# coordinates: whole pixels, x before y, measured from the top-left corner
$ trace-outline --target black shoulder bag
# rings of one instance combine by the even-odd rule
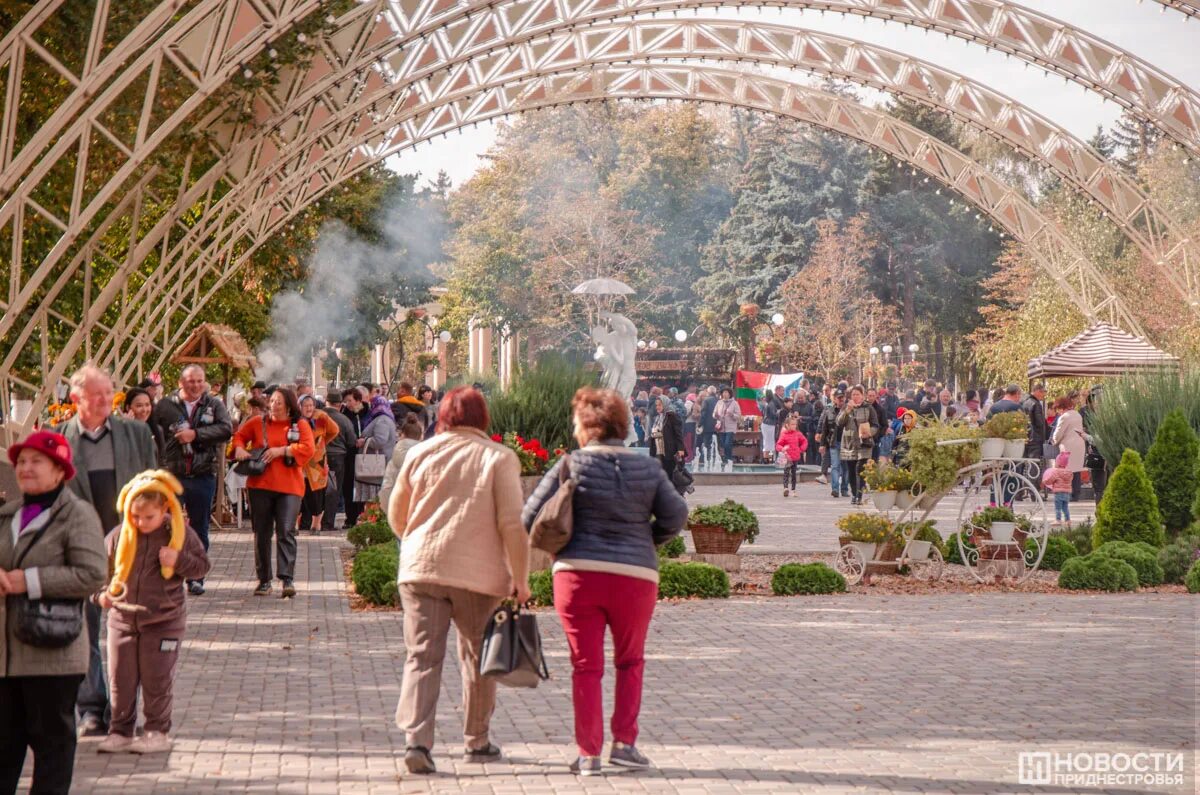
[[[67,647],[80,636],[83,626],[83,599],[56,599],[44,598],[31,601],[25,593],[8,596],[8,609],[15,615],[15,638],[28,645],[39,648],[56,649]],[[17,560],[13,568],[19,570],[24,559],[49,528],[49,523],[37,531],[32,540]]]
[[[249,477],[263,475],[267,467],[267,462],[263,461],[263,456],[269,445],[267,439],[267,422],[266,417],[262,415],[263,435],[263,447],[249,451],[251,457],[238,461],[234,464],[233,469],[236,474]]]
[[[512,607],[502,604],[494,612],[486,627],[482,643],[479,664],[480,675],[495,679],[499,684],[511,687],[535,688],[542,681],[549,679],[549,674],[543,654],[540,634],[534,614],[522,611],[519,605]]]

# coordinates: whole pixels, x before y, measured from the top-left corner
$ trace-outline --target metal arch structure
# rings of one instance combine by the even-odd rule
[[[370,72],[376,63],[370,53],[292,94],[292,100],[255,124],[259,137],[292,121],[332,108],[333,115],[321,122],[327,127],[359,114],[423,79],[434,94],[466,85],[485,85],[503,76],[577,68],[593,64],[678,59],[758,62],[834,75],[924,103],[987,133],[1033,159],[1091,197],[1146,255],[1193,313],[1200,312],[1200,293],[1195,264],[1200,252],[1177,221],[1155,204],[1134,180],[1073,134],[1013,99],[961,75],[904,54],[851,39],[779,25],[723,20],[676,20],[665,22],[637,18],[590,27],[567,29],[535,42],[526,37],[501,49],[487,48],[444,59],[407,60],[386,82]],[[258,144],[257,137],[240,141],[228,160],[238,162]],[[344,87],[358,84],[346,96]]]
[[[243,185],[257,197],[250,212],[242,213],[236,204],[225,209],[226,221],[214,224],[218,236],[173,257],[167,278],[183,286],[182,294],[198,294],[206,273],[214,266],[225,270],[208,292],[219,288],[249,251],[237,252],[238,242],[252,235],[255,240],[266,240],[277,227],[334,186],[371,163],[421,141],[487,119],[544,106],[616,98],[682,99],[736,105],[792,118],[864,141],[956,189],[1024,243],[1071,298],[1136,329],[1137,324],[1083,254],[1069,243],[1058,228],[998,178],[960,152],[881,111],[821,91],[752,73],[691,65],[666,67],[641,64],[521,78],[519,74],[486,88],[470,87],[451,95],[414,102],[401,95],[365,129],[335,124],[345,137],[339,142],[308,137],[291,142],[299,152],[320,144],[324,157],[283,174],[275,162]],[[120,368],[140,358],[136,340],[127,337],[123,353],[116,344],[105,353],[106,362]],[[161,301],[144,304],[146,312],[168,316],[182,304]],[[142,326],[154,325],[156,318],[148,315],[139,321]],[[193,316],[203,303],[193,302]],[[363,139],[371,142],[364,152]]]
[[[1166,8],[1174,9],[1189,18],[1200,17],[1200,0],[1155,0]]]
[[[160,145],[182,125],[196,122],[205,102],[241,70],[323,5],[317,0],[164,0],[108,53],[97,45],[110,0],[98,0],[82,66],[73,68],[54,61],[38,43],[38,31],[52,16],[63,0],[40,0],[0,42],[0,79],[8,79],[0,123],[0,246],[9,262],[9,291],[0,298],[6,322],[22,324],[43,341],[41,385],[20,384],[29,390],[47,389],[54,380],[50,363],[87,349],[86,326],[101,328],[109,338],[130,333],[147,340],[147,331],[127,325],[120,316],[105,330],[101,322],[105,314],[121,315],[126,295],[118,277],[93,285],[89,270],[98,229],[129,223],[130,251],[115,272],[126,276],[140,264],[132,254],[139,244],[144,208],[185,192],[191,183],[187,165],[177,190],[153,185],[154,168],[142,168]],[[770,5],[827,10],[911,24],[998,48],[1097,90],[1156,123],[1195,149],[1195,94],[1146,63],[1070,26],[1002,0],[768,0]],[[519,28],[524,33],[589,24],[615,17],[703,7],[703,0],[520,0],[486,3],[445,0],[402,0],[398,7],[376,0],[349,12],[328,39],[333,61],[317,59],[308,75],[340,65],[346,57],[369,50],[401,59],[444,32],[448,42],[467,47],[488,40],[502,44]],[[22,70],[28,58],[43,60],[70,85],[69,93],[42,130],[16,152],[13,140]],[[74,328],[67,351],[46,351],[47,323],[57,312],[52,300],[31,301],[43,289],[53,290],[66,277],[86,282],[83,318],[58,316],[55,321]],[[73,166],[76,189],[69,209],[57,217],[29,199],[31,190],[51,169]],[[145,102],[136,134],[123,141],[104,128],[103,114],[110,105],[144,78]],[[29,217],[62,230],[62,237],[42,263],[21,262],[21,243]],[[120,165],[97,189],[85,188],[89,140],[99,135],[118,150]],[[158,121],[149,120],[157,88],[168,70],[185,79],[193,92]],[[218,127],[213,155],[224,157],[235,131]],[[11,371],[1,368],[0,397],[8,397]],[[172,236],[181,234],[186,224],[172,220]],[[209,196],[219,196],[229,185],[212,185]],[[723,4],[762,6],[760,2]],[[437,54],[429,45],[422,52]]]

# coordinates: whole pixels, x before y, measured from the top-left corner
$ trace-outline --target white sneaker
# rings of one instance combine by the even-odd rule
[[[168,753],[172,748],[173,743],[167,734],[155,731],[148,731],[133,741],[129,749],[132,753],[143,754]]]
[[[823,485],[828,485],[829,482],[826,476],[822,474],[817,477],[816,482]]]
[[[135,739],[120,734],[112,733],[106,736],[98,745],[96,749],[98,753],[119,753],[130,752]]]

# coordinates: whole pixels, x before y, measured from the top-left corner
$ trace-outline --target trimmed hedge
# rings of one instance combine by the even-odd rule
[[[347,540],[352,543],[357,551],[387,542],[395,540],[395,536],[386,520],[375,522],[366,522],[355,525],[347,531]]]
[[[367,547],[356,554],[353,560],[351,578],[357,593],[369,603],[379,605],[395,605],[397,598],[397,581],[399,552],[394,540]]]
[[[1052,535],[1046,539],[1046,546],[1040,566],[1040,570],[1053,571],[1061,571],[1066,561],[1080,555],[1075,545],[1065,537]],[[1026,551],[1036,555],[1036,545],[1034,539],[1027,539],[1025,546]]]
[[[1182,583],[1186,574],[1195,561],[1200,558],[1200,537],[1189,535],[1182,535],[1158,551],[1158,561],[1164,572],[1164,582],[1174,584]]]
[[[1075,590],[1130,591],[1137,591],[1138,575],[1134,568],[1124,561],[1103,555],[1093,554],[1071,558],[1065,562],[1057,583],[1060,588]]]
[[[537,606],[553,606],[553,576],[550,570],[531,572],[529,578],[529,584],[531,595],[531,602]]]
[[[1154,489],[1163,521],[1170,536],[1175,536],[1191,524],[1193,502],[1197,493],[1197,462],[1200,457],[1200,440],[1180,408],[1176,408],[1167,414],[1158,427],[1155,440],[1145,457],[1145,469]]]
[[[1164,572],[1157,559],[1158,549],[1148,544],[1142,542],[1132,543],[1117,541],[1106,543],[1095,550],[1093,554],[1122,560],[1132,566],[1137,573],[1139,586],[1159,585],[1163,582]]]
[[[1110,541],[1146,542],[1158,548],[1165,544],[1165,534],[1156,496],[1140,456],[1133,449],[1126,449],[1119,465],[1114,471],[1097,508],[1092,544],[1097,548]]]
[[[782,566],[773,573],[771,582],[772,592],[776,595],[844,593],[846,589],[846,582],[842,575],[825,564],[816,562],[805,564],[789,563]]]
[[[682,563],[666,561],[661,564],[659,570],[659,598],[683,598],[690,597],[713,598],[725,598],[729,596],[730,590],[729,578],[725,571],[713,565],[696,562]]]
[[[656,549],[660,559],[675,559],[686,553],[686,546],[683,537],[677,535]]]
[[[1185,584],[1189,593],[1200,593],[1200,561],[1196,561],[1190,568],[1185,577]]]

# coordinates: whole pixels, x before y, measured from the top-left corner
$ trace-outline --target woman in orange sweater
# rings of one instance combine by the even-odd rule
[[[233,436],[234,458],[240,461],[251,457],[247,449],[267,448],[262,457],[267,464],[264,473],[247,479],[252,525],[255,536],[255,560],[259,584],[254,595],[268,595],[271,590],[272,571],[270,551],[272,534],[276,537],[277,568],[284,598],[295,597],[294,572],[297,546],[295,536],[296,519],[305,490],[304,467],[315,452],[312,428],[301,420],[300,408],[294,393],[287,388],[278,388],[270,395],[267,416],[250,418]]]

